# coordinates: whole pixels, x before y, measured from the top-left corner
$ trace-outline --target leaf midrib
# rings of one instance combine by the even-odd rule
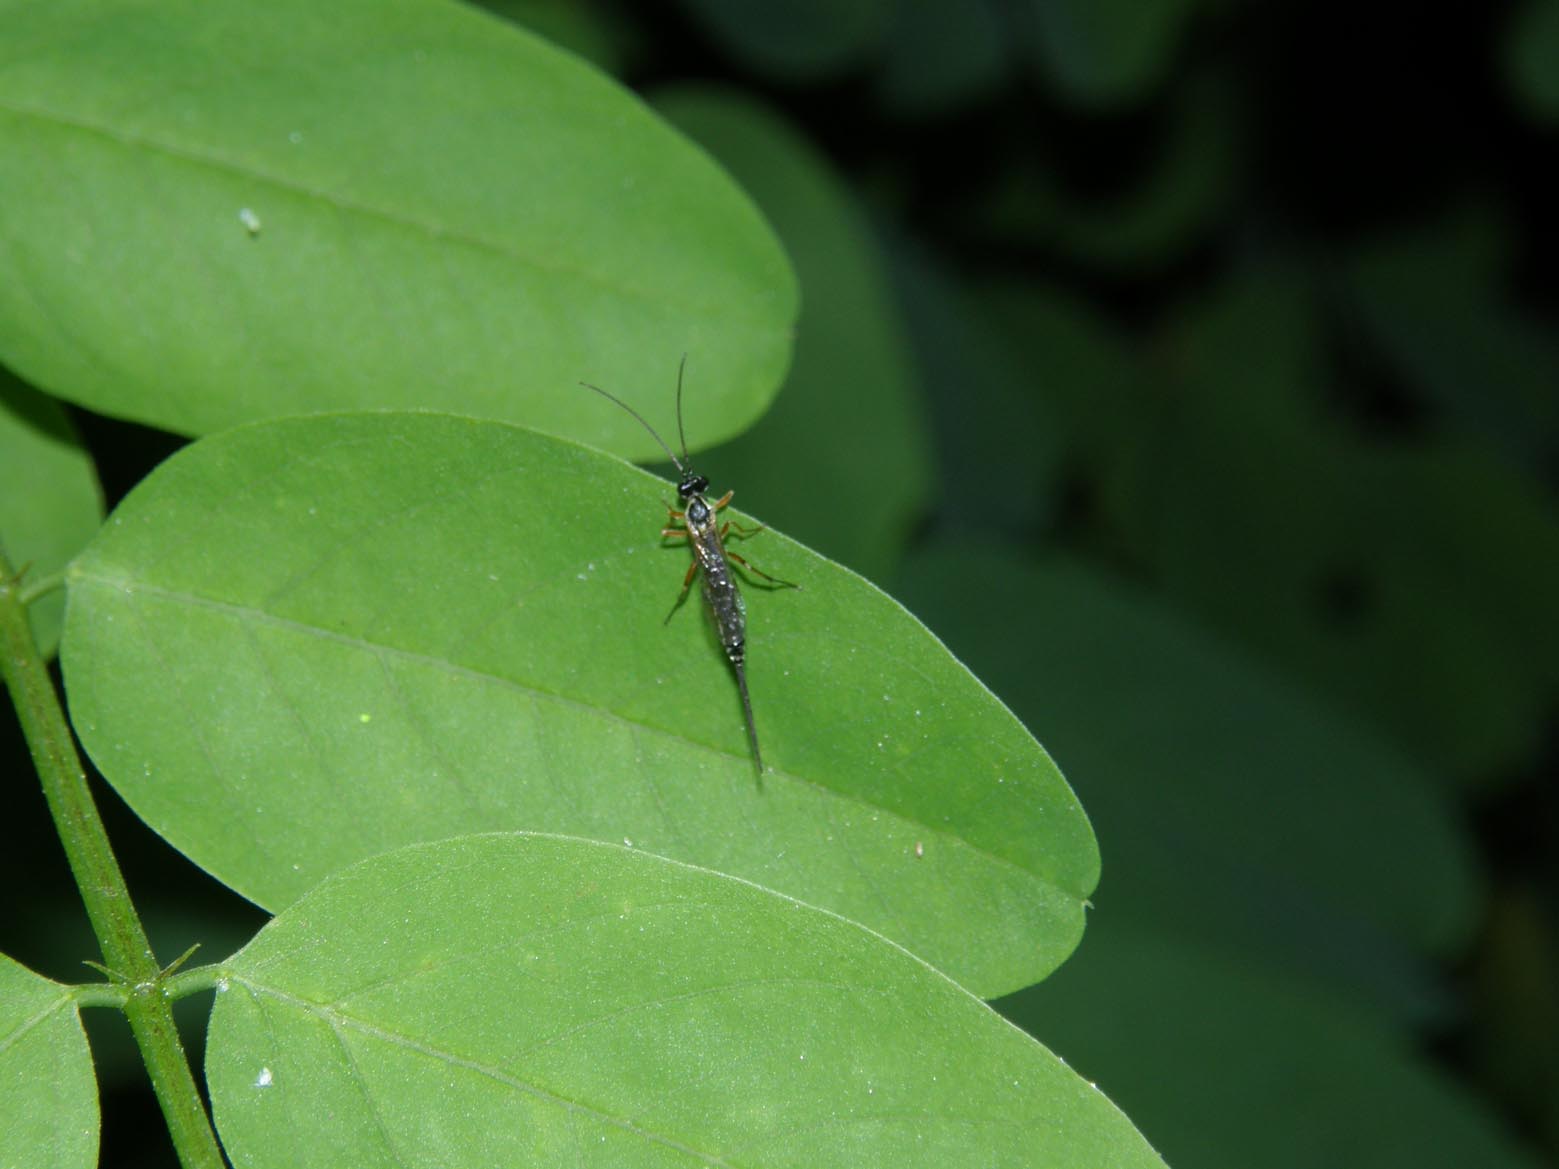
[[[639,732],[661,736],[698,750],[736,760],[738,755],[692,739],[676,730],[632,720],[609,709],[526,683],[408,649],[334,631],[249,606],[135,580],[112,577],[75,567],[70,570],[70,581],[99,586],[120,594],[146,594],[165,600],[253,621],[258,625],[325,640],[377,655],[386,655],[442,670],[451,676],[502,686],[534,699],[550,701],[596,717],[603,717]],[[933,838],[952,839],[987,862],[1044,885],[1067,900],[1078,903],[1082,900],[1052,877],[993,852],[962,835],[951,833],[873,802],[856,793],[831,788],[813,779],[771,767],[768,774],[864,810],[916,826]]]
[[[503,242],[462,228],[453,228],[411,216],[403,211],[389,210],[274,175],[200,150],[130,133],[75,115],[0,100],[0,111],[107,139],[121,146],[156,153],[220,173],[240,176],[292,195],[314,199],[338,211],[372,218],[421,234],[431,241],[448,241],[516,263],[546,275],[566,277],[658,310],[668,305],[693,316],[721,315],[752,328],[761,324],[757,320],[730,313],[734,301],[730,298],[696,304],[676,297],[671,289],[645,289],[620,280],[610,280],[582,267],[546,263],[539,258],[505,246]]]
[[[717,1155],[693,1147],[668,1136],[650,1131],[625,1118],[614,1116],[599,1109],[528,1082],[499,1068],[447,1051],[398,1032],[378,1026],[336,1010],[327,1004],[317,1003],[250,980],[241,975],[229,973],[228,978],[257,998],[269,998],[319,1019],[329,1026],[339,1041],[343,1030],[353,1031],[365,1036],[485,1077],[565,1110],[585,1115],[596,1121],[695,1158],[704,1164],[732,1169],[732,1163]]]

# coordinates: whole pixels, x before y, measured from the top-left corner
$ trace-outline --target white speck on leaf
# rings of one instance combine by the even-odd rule
[[[273,1082],[273,1075],[271,1071],[268,1067],[262,1067],[255,1081],[255,1086],[262,1089],[271,1086]]]
[[[262,226],[260,218],[254,210],[248,207],[241,207],[238,212],[238,218],[240,222],[251,237],[256,237],[260,234]]]

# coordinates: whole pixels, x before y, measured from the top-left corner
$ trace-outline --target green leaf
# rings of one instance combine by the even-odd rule
[[[0,368],[0,545],[15,569],[26,569],[25,581],[33,581],[60,571],[94,534],[102,521],[103,503],[91,459],[80,446],[66,414],[56,403],[21,384]],[[63,617],[64,593],[60,589],[33,602],[29,614],[33,634],[44,654],[51,654],[57,645]]]
[[[37,385],[97,410],[195,434],[262,417],[360,406],[441,408],[610,441],[643,458],[657,448],[631,421],[604,416],[571,391],[579,379],[622,388],[695,353],[706,387],[699,434],[707,442],[743,429],[763,408],[787,365],[797,294],[785,257],[753,206],[707,158],[594,69],[496,18],[443,0],[280,0],[258,6],[235,0],[126,5],[115,0],[72,0],[46,5],[0,0],[0,183],[8,278],[0,286],[0,356]]]
[[[778,115],[739,94],[706,87],[677,89],[654,96],[655,105],[670,121],[710,150],[753,194],[792,254],[805,293],[793,367],[784,393],[756,427],[702,460],[705,472],[738,488],[741,502],[824,553],[871,577],[890,572],[928,495],[931,477],[929,443],[906,335],[878,249],[859,206],[816,149]],[[688,423],[703,433],[701,391],[696,418],[690,390]],[[689,374],[702,387],[708,378],[690,363]]]
[[[207,1067],[216,1123],[235,1164],[249,1169],[352,1166],[540,1165],[945,1166],[1158,1167],[1162,1164],[1122,1114],[1059,1060],[946,979],[864,929],[742,882],[615,847],[546,836],[487,835],[401,849],[331,878],[273,921],[226,968],[211,1021]]]
[[[366,414],[282,420],[212,436],[175,455],[134,491],[73,569],[62,658],[73,723],[99,769],[150,825],[214,875],[263,906],[278,910],[344,864],[402,843],[495,828],[529,828],[621,842],[742,876],[868,924],[987,995],[1043,978],[1075,946],[1098,858],[1087,820],[1053,763],[1021,725],[907,612],[866,582],[771,531],[743,544],[765,569],[805,587],[781,592],[748,587],[748,673],[768,774],[756,779],[732,676],[699,613],[684,612],[662,625],[689,560],[685,548],[660,546],[670,485],[600,453],[503,425],[433,415]]]
[[[1172,1164],[1205,1169],[1314,1169],[1319,1166],[1367,1166],[1376,1169],[1539,1169],[1475,1096],[1424,1057],[1416,1042],[1308,987],[1257,969],[1251,963],[1106,917],[1089,929],[1088,942],[1055,978],[998,1004],[1004,1014],[1034,1031],[1121,1103]]]
[[[1039,732],[1069,769],[1107,848],[1098,908],[1298,970],[1397,1014],[1433,1008],[1417,958],[1461,945],[1472,928],[1478,891],[1468,845],[1437,784],[1381,739],[1186,621],[1095,571],[1061,562],[1044,565],[971,547],[937,550],[910,562],[904,594]]]
[[[577,54],[604,72],[619,75],[628,50],[629,30],[625,22],[610,20],[601,4],[578,0],[478,0],[482,8],[520,25],[551,43]]]
[[[99,1125],[96,1088],[91,1056],[74,1001],[66,988],[29,971],[6,956],[0,954],[0,1167],[48,1166],[52,1169],[89,1169],[97,1164]]]

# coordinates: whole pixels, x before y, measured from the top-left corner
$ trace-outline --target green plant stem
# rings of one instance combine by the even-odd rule
[[[216,964],[193,968],[165,978],[166,991],[170,999],[176,1000],[202,992],[221,989],[228,974],[226,966]]]
[[[105,965],[120,975],[129,992],[123,1005],[167,1122],[174,1145],[184,1169],[222,1169],[223,1159],[180,1041],[160,969],[134,907],[94,802],[56,691],[30,631],[21,583],[0,553],[0,669],[9,688],[52,815],[97,938]]]
[[[109,1007],[123,1011],[130,992],[128,988],[117,983],[103,982],[77,985],[70,988],[72,996],[78,1008]]]
[[[29,584],[20,585],[20,597],[24,606],[32,604],[40,598],[64,587],[65,578],[63,573],[58,572],[33,578]]]

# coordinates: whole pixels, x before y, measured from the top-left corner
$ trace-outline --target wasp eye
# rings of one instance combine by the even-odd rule
[[[684,477],[679,485],[679,494],[685,498],[695,494],[701,494],[707,490],[710,484],[707,478],[701,475],[690,475]]]

